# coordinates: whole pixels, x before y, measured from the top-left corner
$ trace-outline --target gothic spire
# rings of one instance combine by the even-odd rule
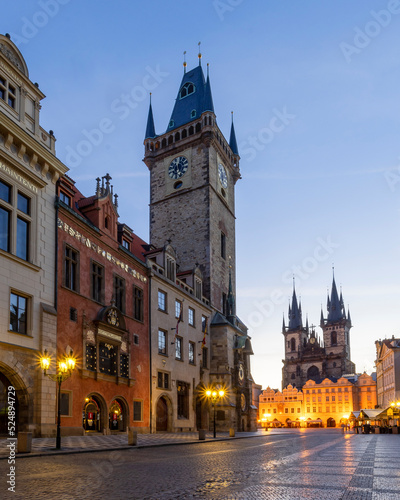
[[[209,74],[209,66],[207,63],[207,77],[204,94],[204,99],[203,112],[206,111],[210,111],[214,113],[214,109],[212,96],[211,89]]]
[[[336,285],[334,275],[333,277],[330,301],[328,296],[328,319],[327,317],[328,322],[335,322],[345,318],[343,311],[343,301],[342,294],[339,299],[339,297]]]
[[[154,122],[152,109],[151,100],[151,92],[150,94],[150,102],[148,115],[147,124],[146,128],[145,139],[151,139],[156,137]]]
[[[298,305],[295,289],[293,287],[292,304],[289,310],[290,310],[289,321],[289,325],[288,329],[291,330],[296,330],[302,328],[302,325],[301,310]]]
[[[232,114],[232,119],[230,135],[229,145],[234,155],[239,155],[237,143],[236,138],[234,125],[233,118],[233,111]]]

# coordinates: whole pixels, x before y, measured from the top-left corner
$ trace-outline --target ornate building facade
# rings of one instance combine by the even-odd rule
[[[0,277],[1,304],[0,309],[0,435],[7,431],[7,407],[15,409],[17,421],[14,431],[30,431],[35,436],[50,436],[55,428],[56,385],[42,374],[38,367],[38,355],[45,349],[55,351],[57,336],[57,313],[55,307],[56,258],[55,254],[56,214],[54,203],[57,179],[67,171],[67,167],[55,157],[55,138],[52,131],[46,131],[40,125],[41,100],[45,97],[39,86],[30,80],[28,68],[22,55],[9,36],[0,35]],[[8,391],[14,404],[7,403]]]
[[[227,389],[227,395],[218,405],[218,428],[250,429],[255,427],[256,411],[252,402],[252,378],[250,368],[251,343],[245,326],[236,316],[235,298],[236,280],[235,237],[235,184],[240,179],[239,156],[233,123],[228,143],[217,124],[213,103],[209,74],[205,79],[201,64],[201,57],[199,53],[199,65],[188,72],[184,65],[184,73],[166,133],[156,135],[151,103],[149,111],[145,140],[145,162],[150,172],[150,243],[156,248],[162,248],[169,242],[176,251],[176,262],[182,272],[198,267],[203,277],[203,293],[212,309],[210,324],[210,384]]]
[[[387,408],[393,403],[398,403],[400,400],[400,339],[393,336],[391,339],[380,340],[375,342],[376,348],[377,391],[378,397],[378,405],[382,408]]]
[[[61,422],[63,434],[101,433],[105,434],[124,432],[130,427],[140,432],[150,432],[150,361],[149,328],[149,285],[147,265],[143,254],[147,248],[146,244],[125,224],[119,222],[117,199],[110,184],[111,178],[108,174],[101,179],[98,177],[93,196],[86,197],[76,188],[74,182],[65,175],[58,181],[57,228],[58,272],[57,276],[58,292],[58,333],[57,344],[58,358],[72,350],[77,360],[77,370],[62,384],[61,401]]]
[[[282,330],[285,340],[285,356],[282,374],[282,388],[291,385],[300,388],[309,380],[317,381],[329,377],[340,378],[343,374],[355,374],[355,366],[350,357],[350,330],[352,326],[349,310],[346,314],[342,293],[338,294],[334,277],[333,279],[331,293],[327,300],[327,317],[321,312],[320,326],[322,330],[322,339],[317,335],[314,327],[309,327],[308,322],[303,327],[301,304],[298,300],[294,289],[291,304],[289,308],[289,321],[286,327],[284,319]]]

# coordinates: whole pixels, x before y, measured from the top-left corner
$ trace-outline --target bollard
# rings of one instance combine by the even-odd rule
[[[31,452],[32,440],[32,433],[30,432],[18,432],[17,441],[17,449],[18,453],[29,453]]]
[[[137,431],[134,429],[136,428],[129,428],[128,433],[128,445],[132,446],[136,446],[137,444]]]
[[[206,436],[206,430],[202,429],[200,429],[199,432],[199,440],[205,440]]]
[[[234,428],[230,428],[229,431],[229,437],[235,437],[235,430]]]

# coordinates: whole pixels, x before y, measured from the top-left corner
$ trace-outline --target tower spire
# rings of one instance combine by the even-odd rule
[[[152,110],[151,97],[152,94],[150,92],[150,100],[148,116],[146,129],[145,138],[145,139],[154,138],[156,137],[154,122],[153,114]]]
[[[199,62],[199,66],[201,66],[201,60],[202,56],[201,51],[201,42],[198,42],[199,51],[198,56]]]
[[[184,59],[183,63],[184,71],[184,75],[186,72],[187,65],[186,60],[186,51],[183,52]]]
[[[235,131],[233,119],[233,110],[231,113],[232,118],[230,136],[229,145],[234,155],[239,155],[238,148],[237,144]]]

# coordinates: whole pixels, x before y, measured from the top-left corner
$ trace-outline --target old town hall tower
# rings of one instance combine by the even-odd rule
[[[225,139],[216,122],[209,75],[205,79],[199,53],[199,65],[188,72],[184,62],[184,73],[166,131],[160,135],[156,135],[151,102],[145,136],[145,162],[150,171],[150,243],[155,247],[163,247],[168,243],[176,250],[176,264],[181,272],[198,267],[202,273],[202,291],[214,311],[209,323],[209,340],[211,352],[210,378],[214,385],[223,385],[229,389],[229,396],[225,402],[225,410],[219,410],[221,420],[218,424],[220,428],[232,427],[249,429],[256,420],[251,401],[251,378],[249,356],[252,352],[247,329],[236,316],[235,298],[236,292],[235,223],[235,184],[240,179],[239,156],[234,127],[232,122],[229,142]]]

